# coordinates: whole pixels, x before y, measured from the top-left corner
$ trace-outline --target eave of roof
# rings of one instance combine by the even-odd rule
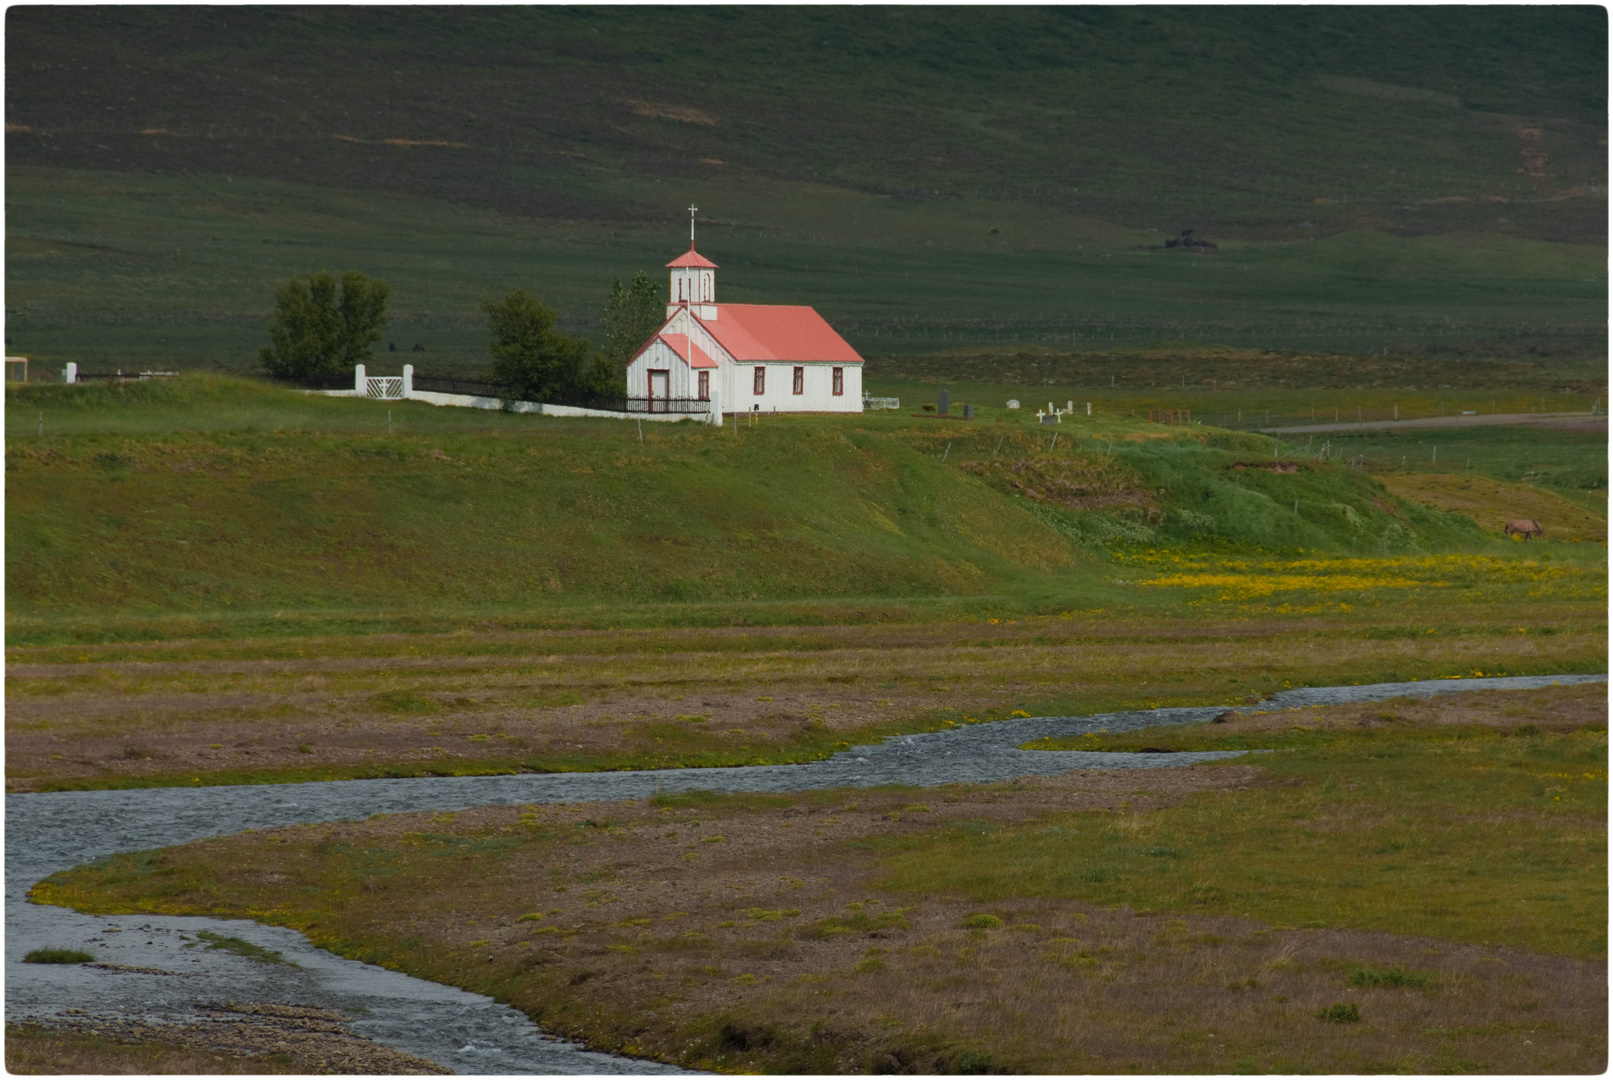
[[[699,369],[709,368],[714,369],[719,365],[697,344],[690,341],[686,334],[660,333],[657,339],[664,342],[686,363],[692,368]]]
[[[717,264],[707,259],[692,248],[688,252],[665,265],[669,268],[705,268],[714,269],[718,268]]]

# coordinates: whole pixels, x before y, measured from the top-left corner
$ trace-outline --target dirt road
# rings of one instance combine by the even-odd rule
[[[1290,434],[1316,434],[1406,430],[1426,428],[1460,428],[1482,426],[1534,426],[1558,428],[1590,433],[1607,433],[1607,414],[1583,412],[1566,413],[1466,414],[1401,420],[1346,423],[1324,423],[1256,429],[1261,433],[1277,435]]]

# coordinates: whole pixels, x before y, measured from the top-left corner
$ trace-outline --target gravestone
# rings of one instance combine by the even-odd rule
[[[939,393],[937,411],[939,415],[948,415],[950,405],[949,392],[943,389]]]
[[[970,420],[974,419],[974,406],[971,404],[963,404],[963,419]]]

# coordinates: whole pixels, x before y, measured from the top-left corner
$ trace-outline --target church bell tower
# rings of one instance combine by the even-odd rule
[[[708,320],[717,318],[717,309],[714,296],[714,272],[718,266],[695,251],[695,207],[690,206],[690,248],[688,252],[667,264],[670,274],[667,314],[669,318],[681,307],[687,306],[699,318]]]

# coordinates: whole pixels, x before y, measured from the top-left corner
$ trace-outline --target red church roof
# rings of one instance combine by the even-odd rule
[[[718,266],[691,248],[691,250],[673,261],[666,264],[666,268],[687,268],[691,267],[716,269]]]
[[[677,355],[695,369],[716,368],[718,364],[696,344],[689,341],[686,334],[662,333],[657,336],[672,348]]]
[[[701,321],[701,325],[738,361],[823,362],[862,364],[864,359],[812,308],[803,306],[723,304],[718,306],[719,318]]]

